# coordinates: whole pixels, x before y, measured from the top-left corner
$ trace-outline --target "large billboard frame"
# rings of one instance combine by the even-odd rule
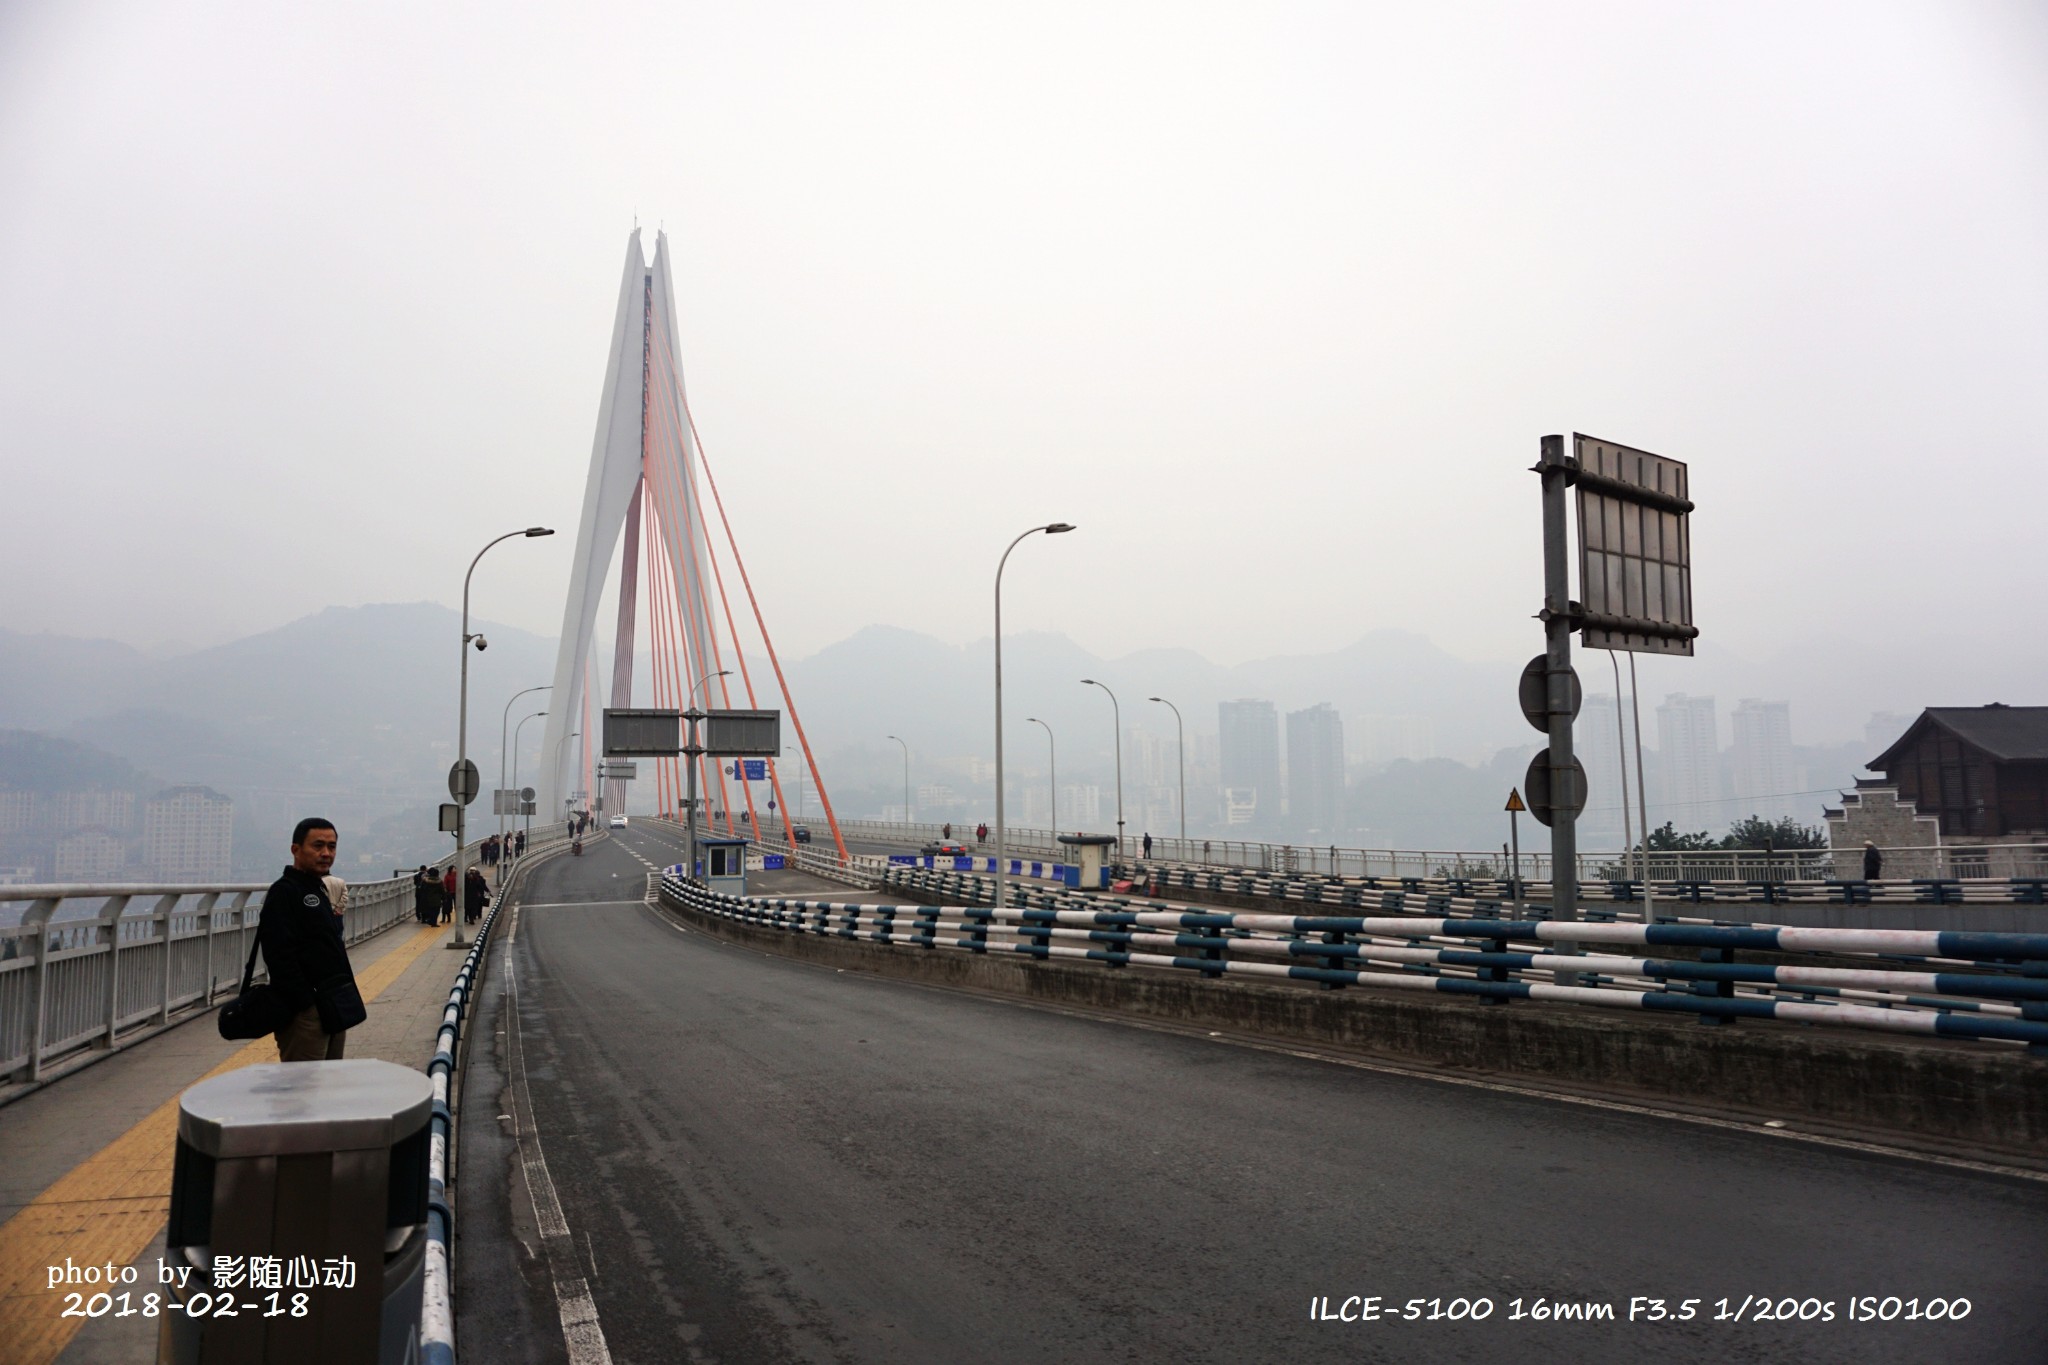
[[[673,757],[683,752],[681,712],[672,708],[605,708],[603,712],[603,754],[607,757]]]
[[[713,757],[778,757],[782,751],[779,723],[780,713],[776,710],[746,710],[729,709],[708,711],[701,729],[703,752]]]
[[[1579,526],[1579,629],[1588,648],[1692,656],[1698,629],[1693,625],[1689,517],[1694,506],[1689,497],[1689,472],[1686,463],[1602,439],[1574,432],[1574,476]]]

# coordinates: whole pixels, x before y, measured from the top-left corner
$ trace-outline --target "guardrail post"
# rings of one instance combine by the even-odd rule
[[[1479,969],[1476,973],[1477,978],[1484,981],[1503,982],[1508,979],[1508,970],[1503,966],[1496,965]],[[1486,939],[1484,951],[1499,954],[1505,954],[1509,948],[1509,940],[1502,938]],[[1509,1002],[1505,996],[1490,995],[1481,997],[1484,1004],[1491,1005],[1503,1005]]]
[[[49,919],[60,903],[59,898],[47,898],[33,902],[24,918],[24,924],[34,926],[36,963],[29,1023],[27,1079],[33,1082],[40,1079],[45,1029],[47,962],[49,951]]]
[[[157,1020],[158,1025],[168,1024],[171,1008],[173,923],[176,906],[182,898],[181,894],[174,893],[164,897],[159,903],[157,915],[161,917],[163,928],[163,969],[161,975],[162,990]]]
[[[96,927],[106,929],[108,948],[107,984],[105,995],[105,1013],[104,1046],[111,1049],[116,1037],[118,1012],[120,925],[129,897],[123,895],[109,897]]]
[[[1347,935],[1342,931],[1326,931],[1321,936],[1321,942],[1330,945],[1344,945],[1347,941]],[[1347,983],[1324,979],[1320,984],[1321,989],[1326,990],[1342,989]],[[1337,969],[1341,959],[1334,957],[1323,957],[1321,965],[1327,969]]]
[[[1733,998],[1735,984],[1731,981],[1695,981],[1692,986],[1693,993],[1698,996],[1714,998]],[[1698,960],[1705,963],[1734,963],[1734,948],[1705,947],[1699,950]],[[1703,1025],[1718,1026],[1734,1022],[1733,1016],[1701,1014],[1695,1016],[1697,1022]]]

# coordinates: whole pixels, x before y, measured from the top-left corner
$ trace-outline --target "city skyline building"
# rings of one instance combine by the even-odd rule
[[[1731,715],[1732,743],[1729,757],[1731,784],[1739,805],[1732,818],[1741,819],[1754,814],[1773,821],[1796,816],[1797,767],[1791,738],[1788,701],[1741,700]]]
[[[1283,796],[1281,787],[1279,717],[1272,701],[1246,698],[1218,703],[1221,788],[1225,790],[1226,823],[1266,829],[1277,828],[1282,815]]]
[[[228,878],[232,869],[233,802],[223,794],[203,785],[185,785],[162,790],[145,804],[142,857],[150,875],[168,881],[202,881]]]
[[[1574,729],[1574,751],[1587,773],[1587,803],[1577,823],[1582,848],[1590,852],[1623,848],[1628,835],[1633,835],[1633,797],[1634,775],[1631,770],[1624,785],[1622,750],[1617,732],[1617,700],[1612,694],[1594,693],[1585,696]],[[1624,820],[1624,786],[1629,797],[1628,822]]]
[[[1669,820],[1682,831],[1717,830],[1726,822],[1721,804],[1720,755],[1717,714],[1714,697],[1673,693],[1656,709],[1661,773],[1659,809],[1652,812],[1652,825]]]
[[[1335,839],[1346,826],[1344,735],[1340,716],[1328,702],[1287,714],[1288,827],[1294,833],[1324,841]]]

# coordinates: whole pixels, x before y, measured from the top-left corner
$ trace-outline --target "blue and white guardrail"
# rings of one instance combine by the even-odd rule
[[[1038,893],[1039,907],[883,905],[717,895],[672,876],[661,887],[671,903],[738,921],[793,932],[933,950],[947,949],[1229,975],[1428,991],[1472,997],[1656,1010],[1724,1020],[1759,1018],[2016,1044],[2048,1056],[2048,934],[1574,922],[1499,918],[1293,915],[1166,908],[1105,908],[1101,897]],[[1852,966],[1737,963],[1736,951],[1866,958]],[[1700,960],[1557,950],[1552,944],[1701,949]],[[1582,984],[1557,984],[1564,972]]]
[[[997,859],[985,856],[888,854],[887,861],[890,866],[965,873],[995,871]],[[1063,863],[1011,858],[1007,860],[1008,876],[1023,877],[1064,882],[1069,868]]]

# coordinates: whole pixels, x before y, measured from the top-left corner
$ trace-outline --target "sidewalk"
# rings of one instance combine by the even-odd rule
[[[155,1359],[158,1319],[151,1317],[62,1318],[66,1291],[46,1288],[48,1264],[138,1265],[149,1282],[163,1247],[179,1094],[206,1076],[277,1058],[271,1038],[234,1043],[220,1039],[209,1012],[0,1109],[0,1286],[0,1360],[9,1365],[46,1365],[50,1362],[138,1365]],[[447,995],[465,954],[444,949],[451,929],[419,927],[409,920],[350,950],[370,1019],[348,1034],[347,1057],[380,1059],[419,1069],[430,1059]],[[134,1304],[155,1286],[138,1282]]]

